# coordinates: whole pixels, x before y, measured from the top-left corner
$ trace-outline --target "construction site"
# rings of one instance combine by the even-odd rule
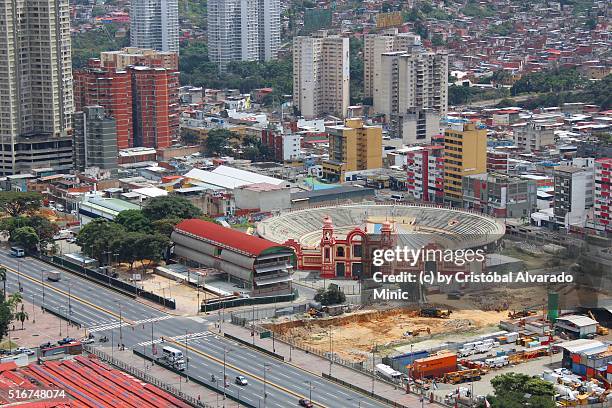
[[[447,316],[448,310],[430,308],[445,314],[437,318],[424,310],[406,309],[366,310],[347,313],[341,316],[333,316],[321,318],[314,318],[309,315],[296,319],[281,318],[263,325],[273,331],[277,336],[290,338],[298,344],[324,352],[330,351],[330,334],[332,339],[333,353],[346,360],[357,362],[371,358],[373,347],[380,353],[391,352],[396,347],[436,337],[442,341],[446,335],[454,337],[484,332],[493,330],[506,315],[502,312],[467,310],[453,311]]]

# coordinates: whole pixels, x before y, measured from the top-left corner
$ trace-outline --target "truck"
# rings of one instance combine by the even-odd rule
[[[400,372],[395,370],[391,367],[387,365],[383,364],[378,364],[375,366],[377,375],[386,380],[396,383],[401,383],[404,375]]]
[[[491,358],[485,360],[485,363],[488,367],[493,368],[500,368],[505,366],[509,364],[509,361],[507,356],[501,356],[499,357]]]
[[[61,280],[61,272],[59,271],[49,271],[47,274],[47,278],[48,280],[53,282],[57,282]]]
[[[168,366],[177,370],[181,371],[185,370],[186,366],[182,351],[173,347],[168,346],[164,346],[162,350],[162,356],[157,360],[160,364]]]

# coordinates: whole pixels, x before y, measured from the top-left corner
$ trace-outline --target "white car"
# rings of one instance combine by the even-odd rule
[[[15,349],[14,354],[18,355],[19,354],[26,354],[29,356],[31,356],[35,355],[35,351],[32,350],[28,348],[22,347],[18,347],[20,348]]]

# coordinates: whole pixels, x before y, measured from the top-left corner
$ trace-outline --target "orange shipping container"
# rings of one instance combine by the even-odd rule
[[[457,357],[456,353],[444,353],[421,359],[415,360],[412,366],[412,371],[411,376],[414,378],[439,377],[449,372],[456,371],[457,367]]]

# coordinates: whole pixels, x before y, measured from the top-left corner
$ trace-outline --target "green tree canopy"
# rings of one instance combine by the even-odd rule
[[[82,248],[82,252],[89,256],[98,260],[102,264],[108,263],[111,258],[111,243],[120,237],[126,234],[125,228],[119,224],[102,219],[96,219],[84,226],[80,231],[77,237],[76,243]]]
[[[196,218],[202,215],[202,211],[186,199],[182,197],[169,195],[170,196],[156,197],[149,200],[143,209],[143,214],[150,220],[154,222],[155,221],[167,218],[178,218],[183,219]]]
[[[230,139],[234,138],[236,136],[235,133],[227,129],[213,129],[208,132],[205,142],[205,147],[208,154],[215,155],[224,155],[227,151],[227,147],[230,143]]]
[[[555,408],[555,403],[553,397],[555,393],[552,384],[539,378],[520,373],[506,373],[494,377],[491,382],[495,392],[495,396],[489,396],[488,399],[493,408],[521,408],[527,406],[542,408]]]
[[[169,237],[173,231],[175,226],[183,219],[176,217],[170,217],[168,218],[164,218],[153,222],[152,225],[154,231],[162,235]]]
[[[33,228],[38,236],[41,243],[48,243],[53,241],[53,237],[57,234],[60,229],[58,225],[50,221],[46,217],[35,215],[27,218],[27,225]]]
[[[315,301],[319,302],[323,305],[330,305],[341,304],[346,301],[346,297],[344,293],[339,290],[338,286],[334,284],[330,284],[326,290],[320,289],[318,291],[314,298]]]
[[[40,241],[35,229],[31,227],[27,226],[23,227],[17,228],[14,232],[11,237],[11,241],[29,251],[36,251],[38,247]]]
[[[36,192],[25,192],[8,191],[4,192],[0,192],[0,210],[5,212],[12,217],[24,214],[29,214],[39,209],[42,203],[43,198],[41,194]]]
[[[145,216],[142,210],[136,209],[131,209],[122,211],[115,217],[114,222],[124,227],[126,231],[136,232],[140,232],[145,233],[151,231],[151,223],[149,219]]]

